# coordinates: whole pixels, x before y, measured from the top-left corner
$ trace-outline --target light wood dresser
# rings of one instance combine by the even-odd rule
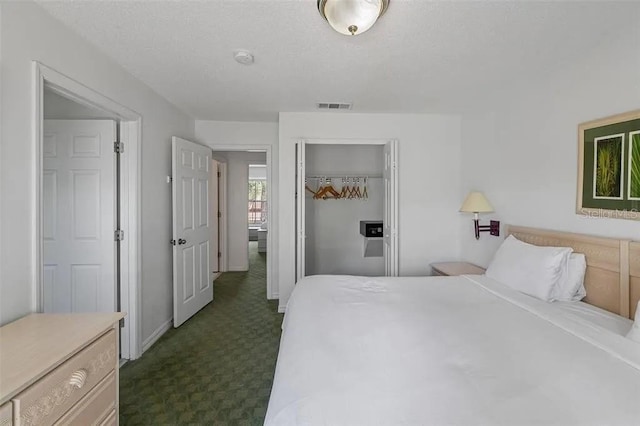
[[[118,368],[119,356],[118,321],[125,316],[121,313],[93,313],[89,314],[32,314],[0,328],[0,426],[63,425],[118,425]]]

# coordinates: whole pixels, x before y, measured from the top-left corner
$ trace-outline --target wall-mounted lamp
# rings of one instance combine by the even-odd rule
[[[460,209],[460,212],[470,213],[474,213],[475,236],[478,241],[481,232],[488,232],[494,236],[499,236],[500,222],[498,221],[491,220],[489,225],[479,225],[479,213],[484,213],[495,212],[492,206],[482,192],[469,192]]]

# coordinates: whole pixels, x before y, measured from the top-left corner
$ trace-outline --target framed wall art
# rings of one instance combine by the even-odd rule
[[[577,213],[590,216],[640,220],[640,110],[630,112],[583,123],[578,126],[579,139],[577,205]]]

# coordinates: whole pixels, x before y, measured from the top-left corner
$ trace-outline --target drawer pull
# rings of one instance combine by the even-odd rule
[[[87,370],[83,369],[82,369],[75,371],[71,376],[69,383],[72,386],[74,386],[80,389],[83,387],[86,381],[88,374]]]

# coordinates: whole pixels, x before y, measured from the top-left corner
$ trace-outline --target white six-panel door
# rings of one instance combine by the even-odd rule
[[[385,263],[385,276],[399,276],[398,231],[398,178],[397,155],[397,141],[393,140],[386,143],[384,149],[384,204],[383,227],[384,225],[383,251]]]
[[[305,179],[306,173],[305,169],[306,155],[306,141],[302,140],[297,142],[296,147],[296,236],[296,282],[306,276],[305,266],[306,262],[306,226],[305,219],[306,215],[305,196],[306,187]]]
[[[116,136],[116,122],[109,120],[44,120],[43,149],[43,280],[44,312],[51,313],[78,312],[113,312],[116,308],[115,243],[114,239],[115,223],[115,157],[113,146]]]
[[[209,191],[211,167],[211,149],[177,137],[172,137],[172,165],[173,179],[172,184],[173,226],[173,259],[174,327],[179,326],[213,300],[212,269],[214,255],[211,245],[211,228]]]

